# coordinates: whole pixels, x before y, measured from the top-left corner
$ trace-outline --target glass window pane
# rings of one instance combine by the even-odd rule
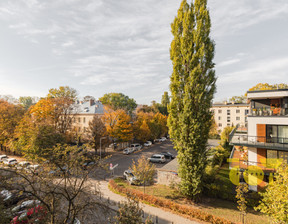
[[[278,134],[279,142],[282,143],[288,143],[288,126],[278,126]]]

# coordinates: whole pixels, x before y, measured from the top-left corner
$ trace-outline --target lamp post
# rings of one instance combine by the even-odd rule
[[[106,139],[106,137],[101,137],[100,140],[100,161],[101,159],[101,151],[102,153],[101,146],[101,141],[102,139]]]

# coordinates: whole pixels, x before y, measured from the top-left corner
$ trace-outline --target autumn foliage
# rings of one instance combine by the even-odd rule
[[[111,189],[117,193],[125,194],[126,195],[130,195],[142,201],[146,202],[155,206],[165,208],[170,210],[178,214],[191,216],[189,217],[194,218],[196,218],[200,220],[215,224],[232,224],[234,223],[223,218],[217,217],[201,210],[190,206],[179,204],[170,200],[165,199],[161,198],[151,195],[145,194],[141,191],[140,191],[133,189],[129,189],[122,186],[117,185],[114,180],[110,180],[109,185],[110,189]]]

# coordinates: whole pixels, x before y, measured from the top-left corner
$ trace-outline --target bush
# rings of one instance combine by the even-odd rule
[[[209,222],[215,224],[233,224],[232,222],[222,218],[214,216],[203,211],[189,206],[179,204],[169,200],[160,198],[155,196],[144,194],[143,192],[136,190],[132,189],[128,189],[121,186],[119,186],[113,181],[115,180],[110,180],[109,183],[110,188],[115,192],[120,193],[127,195],[132,195],[137,198],[138,198],[143,201],[153,205],[172,210],[176,213],[184,215],[188,215],[194,218],[196,218],[200,220]]]

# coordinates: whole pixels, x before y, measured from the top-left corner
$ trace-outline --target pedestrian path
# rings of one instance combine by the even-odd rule
[[[167,211],[163,210],[159,208],[140,203],[143,210],[145,214],[144,215],[145,219],[148,215],[149,216],[153,218],[154,224],[158,223],[159,224],[198,224],[201,222],[193,221],[192,221],[183,217]],[[115,202],[115,204],[111,207],[116,210],[118,209],[117,204],[120,202],[125,200],[126,198],[122,196],[110,191],[108,187],[108,182],[106,181],[100,181],[99,185],[102,196],[111,202]]]

